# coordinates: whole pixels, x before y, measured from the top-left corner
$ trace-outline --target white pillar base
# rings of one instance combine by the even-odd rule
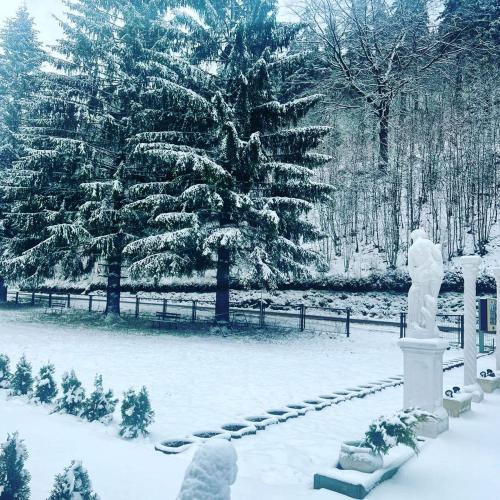
[[[417,408],[434,414],[436,419],[421,423],[416,432],[422,436],[434,438],[448,429],[448,415],[443,406],[443,374],[442,367],[444,350],[448,347],[448,342],[439,338],[419,339],[408,337],[399,341],[399,345],[403,352],[404,358],[404,408]]]
[[[477,403],[481,402],[484,398],[484,393],[482,389],[477,382],[474,384],[469,385],[462,388],[463,392],[472,394],[472,401],[476,403]]]

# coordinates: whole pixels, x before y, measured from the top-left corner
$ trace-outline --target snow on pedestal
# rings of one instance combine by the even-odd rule
[[[463,271],[464,283],[464,388],[464,392],[472,393],[473,397],[473,402],[478,402],[482,401],[484,394],[477,382],[477,357],[476,334],[476,283],[479,266],[481,259],[479,256],[472,256],[465,256],[460,259]]]
[[[497,377],[500,376],[500,350],[498,346],[498,340],[500,333],[500,267],[494,267],[492,271],[496,281],[497,292],[496,297],[496,358],[496,365]]]
[[[417,229],[411,233],[413,243],[408,252],[408,266],[412,283],[408,296],[408,318],[407,337],[399,341],[399,345],[403,352],[404,360],[404,408],[416,407],[434,414],[436,418],[419,424],[417,431],[419,435],[433,438],[448,429],[448,415],[443,406],[443,375],[442,366],[444,350],[448,347],[448,342],[439,338],[439,331],[436,324],[437,300],[443,277],[443,266],[440,246],[432,243],[422,229]]]

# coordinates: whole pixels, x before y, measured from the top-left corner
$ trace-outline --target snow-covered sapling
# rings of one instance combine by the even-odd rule
[[[27,500],[30,496],[29,482],[31,478],[29,472],[23,467],[28,455],[24,442],[19,438],[18,433],[14,433],[8,436],[6,442],[1,445],[0,456],[0,500]]]
[[[10,380],[12,376],[10,372],[10,360],[8,356],[4,354],[0,354],[0,388],[8,388],[10,384]]]
[[[82,465],[81,461],[72,461],[70,465],[64,469],[63,473],[56,475],[55,482],[48,500],[98,500],[99,496],[92,491],[92,485],[87,471]]]
[[[132,388],[124,393],[124,397],[122,401],[121,408],[122,421],[120,425],[120,435],[125,438],[130,439],[136,438],[140,435],[145,436],[149,433],[147,429],[154,419],[154,412],[151,407],[147,390],[144,385],[137,394]]]
[[[111,421],[118,399],[113,398],[113,391],[109,389],[106,393],[103,388],[102,375],[97,375],[95,379],[95,386],[94,390],[86,401],[84,407],[82,415],[85,418],[90,421],[99,421],[103,423],[107,423]]]
[[[75,372],[72,369],[71,373],[64,373],[62,380],[62,395],[56,402],[56,411],[66,413],[73,415],[80,416],[82,413],[85,401],[85,391],[81,383],[76,376]]]
[[[23,355],[16,366],[16,369],[10,383],[11,394],[17,396],[22,395],[26,395],[30,393],[33,385],[32,368],[31,364],[27,361],[24,355]]]
[[[51,403],[56,396],[58,391],[56,382],[53,377],[55,370],[55,366],[50,363],[41,367],[38,375],[35,380],[35,392],[34,396],[36,402],[43,403]]]
[[[232,444],[225,440],[221,439],[212,439],[207,442],[197,450],[186,472],[182,486],[179,494],[176,500],[230,500],[231,496],[230,487],[235,482],[237,474],[237,454]]]

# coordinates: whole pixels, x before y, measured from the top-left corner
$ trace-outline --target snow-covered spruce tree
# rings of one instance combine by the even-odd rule
[[[70,465],[64,469],[63,473],[56,475],[55,482],[48,500],[99,500],[99,496],[93,492],[91,482],[87,471],[82,465],[81,461],[72,461]]]
[[[231,496],[231,485],[235,482],[238,470],[237,465],[237,455],[233,445],[225,440],[214,439],[207,442],[197,450],[189,467],[187,468],[181,489],[176,500],[230,500]]]
[[[23,467],[28,456],[26,448],[23,442],[15,432],[11,435],[8,435],[6,442],[1,444],[0,459],[0,500],[28,500],[30,496],[29,482],[31,478],[30,473]]]
[[[108,423],[112,420],[114,411],[118,400],[114,398],[112,390],[104,391],[103,387],[102,376],[98,374],[95,378],[95,386],[93,391],[85,402],[82,414],[82,417],[91,422],[94,421],[99,421],[103,423]]]
[[[58,392],[57,385],[53,377],[55,372],[55,368],[54,365],[49,363],[41,367],[38,375],[35,379],[35,384],[34,397],[36,402],[43,403],[52,403]]]
[[[33,84],[33,75],[39,72],[44,56],[41,45],[38,41],[33,19],[24,5],[17,10],[15,17],[7,19],[4,26],[0,31],[0,177],[13,166],[12,165],[23,153],[22,144],[16,136],[19,132],[23,121],[23,112],[27,106],[27,101],[34,91]],[[9,204],[0,196],[0,239],[2,235],[2,224],[3,214],[9,210]],[[0,268],[0,302],[6,301],[6,289]],[[0,261],[2,253],[2,245],[0,240]]]
[[[62,378],[62,396],[56,400],[56,407],[55,411],[63,413],[66,413],[77,416],[81,415],[84,408],[85,400],[85,391],[81,383],[73,370],[69,373],[65,373]]]
[[[16,366],[16,368],[11,380],[10,387],[11,394],[17,396],[30,394],[33,386],[32,367],[30,363],[26,359],[24,354],[20,359]]]
[[[126,254],[134,261],[130,269],[132,275],[161,276],[217,268],[216,320],[229,321],[229,294],[231,269],[235,268],[240,276],[271,286],[288,277],[308,275],[312,264],[319,261],[319,255],[306,245],[322,236],[311,215],[315,203],[328,195],[330,187],[315,181],[312,168],[325,162],[329,158],[311,152],[329,131],[328,127],[298,127],[298,122],[322,96],[315,95],[284,103],[278,101],[280,79],[287,68],[286,49],[301,28],[296,25],[279,23],[276,18],[277,2],[264,0],[228,0],[220,2],[185,2],[196,14],[183,9],[174,17],[169,34],[183,50],[183,57],[191,63],[215,70],[214,83],[219,87],[217,92],[200,90],[193,94],[187,116],[199,118],[193,124],[193,139],[198,138],[198,144],[178,146],[176,141],[184,136],[174,123],[165,123],[163,128],[140,136],[136,152],[137,162],[147,168],[150,177],[130,189],[152,213],[151,224],[155,234],[127,245]]]
[[[125,392],[121,406],[121,412],[122,420],[120,424],[120,436],[129,439],[134,439],[140,436],[145,436],[149,434],[148,428],[154,420],[154,412],[151,408],[149,397],[146,387],[143,386],[137,394],[132,388]]]
[[[12,375],[10,371],[10,360],[8,356],[4,354],[0,354],[0,389],[4,389],[9,387]]]

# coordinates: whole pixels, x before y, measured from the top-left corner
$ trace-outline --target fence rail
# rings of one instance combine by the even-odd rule
[[[330,308],[308,307],[300,303],[291,310],[272,310],[261,300],[256,308],[246,308],[235,305],[230,305],[230,325],[237,328],[256,327],[262,328],[271,327],[283,329],[297,329],[301,331],[314,331],[343,334],[349,337],[351,333],[351,313],[349,309],[341,308]],[[215,313],[215,302],[198,300],[187,301],[167,299],[157,299],[128,296],[121,296],[120,305],[122,315],[137,318],[153,319],[157,313],[165,317],[169,314],[174,314],[182,324],[209,324],[214,323]],[[45,293],[14,291],[8,293],[8,301],[21,305],[29,305],[33,307],[45,307],[50,308],[56,302],[64,301],[66,307],[83,310],[94,311],[104,311],[106,306],[106,297],[99,295],[84,295]]]

